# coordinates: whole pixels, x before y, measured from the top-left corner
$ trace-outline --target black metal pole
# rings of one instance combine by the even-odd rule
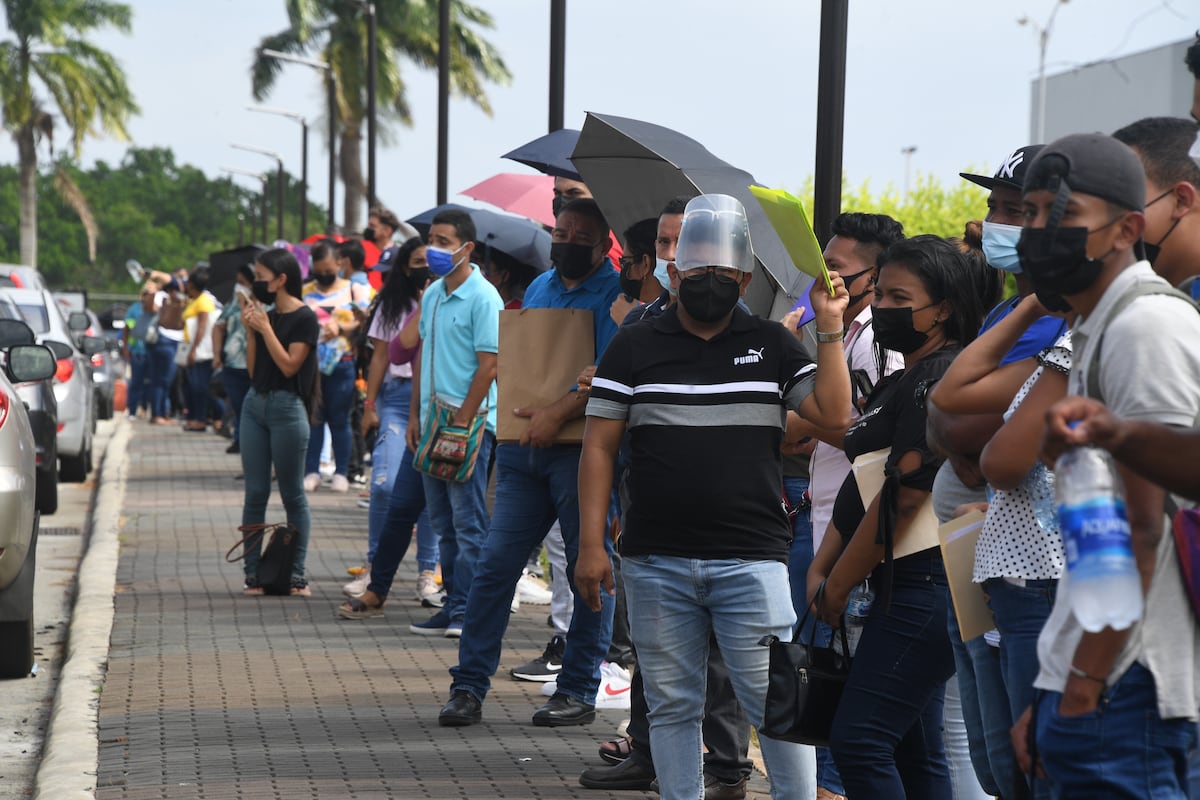
[[[367,7],[367,28],[368,36],[367,59],[367,126],[368,130],[367,157],[368,167],[367,202],[368,210],[376,204],[376,98],[377,44],[376,9],[375,4],[368,2]]]
[[[300,221],[300,233],[299,240],[302,241],[307,235],[307,201],[308,179],[308,128],[306,120],[302,118],[302,165],[301,188]]]
[[[823,246],[831,236],[830,228],[834,219],[840,212],[842,172],[846,64],[849,0],[822,0],[818,78],[816,128],[816,151],[813,225],[818,240]]]
[[[549,133],[564,128],[565,59],[566,21],[566,0],[551,0],[550,30],[549,99]]]
[[[327,233],[333,228],[335,217],[336,152],[336,119],[337,115],[336,86],[336,79],[331,64],[327,70],[328,132],[328,190]]]
[[[283,219],[285,190],[284,187],[286,177],[282,160],[278,160],[277,177],[277,239],[284,239],[284,230]]]
[[[237,246],[240,247],[245,243],[244,233],[245,235],[245,215],[239,212],[237,216],[239,228]]]
[[[261,177],[262,188],[260,200],[260,212],[261,230],[262,236],[261,243],[265,245],[268,241],[267,220],[267,213],[268,179],[265,173]]]
[[[441,205],[447,203],[448,145],[448,103],[450,88],[450,0],[439,0],[439,39],[438,62],[438,133],[437,156],[437,204]]]

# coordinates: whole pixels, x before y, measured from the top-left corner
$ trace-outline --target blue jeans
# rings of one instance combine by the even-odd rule
[[[324,445],[325,422],[330,430],[336,473],[344,477],[348,476],[352,442],[350,426],[350,413],[354,398],[356,370],[354,360],[343,358],[330,375],[320,375],[321,391],[321,402],[317,408],[309,437],[304,471],[309,474],[319,472],[321,450]]]
[[[1058,711],[1061,692],[1041,692],[1036,709],[1036,741],[1039,756],[1052,783],[1052,797],[1064,800],[1071,798],[1116,798],[1166,800],[1187,800],[1188,752],[1196,743],[1196,724],[1185,719],[1163,720],[1157,714],[1155,684],[1150,672],[1136,662],[1113,686],[1107,688],[1095,710],[1075,717],[1062,717]]]
[[[1036,693],[1033,685],[1039,670],[1037,646],[1040,633],[1054,605],[1057,588],[1056,580],[1028,581],[1023,588],[1002,579],[990,579],[983,584],[996,626],[1001,635],[1000,665],[1012,720],[1016,720],[1035,700]],[[1035,796],[1041,800],[1050,800],[1049,788],[1043,782],[1038,782]],[[1011,761],[1011,739],[1005,734],[1004,741]],[[997,766],[993,760],[993,770]]]
[[[963,717],[968,735],[971,762],[980,785],[990,794],[1004,798],[1019,797],[1015,783],[1019,779],[1009,733],[1013,720],[1003,674],[1000,650],[989,645],[982,635],[967,642],[962,641],[956,617],[947,593],[947,629],[954,656]],[[1037,671],[1037,657],[1035,650],[1031,667]]]
[[[134,417],[144,402],[149,405],[148,401],[147,378],[148,374],[149,358],[145,352],[131,353],[129,358],[130,374],[127,390],[127,398],[126,409],[129,416]]]
[[[889,610],[877,595],[864,628],[832,730],[830,748],[838,765],[848,797],[854,800],[881,798],[909,798],[925,800],[951,800],[952,792],[942,737],[944,684],[954,674],[954,661],[947,635],[947,585],[940,554],[918,554],[896,561]],[[883,586],[879,568],[872,577],[872,585]]]
[[[376,550],[370,560],[371,568],[368,590],[375,594],[381,601],[387,598],[397,570],[411,543],[413,529],[419,519],[428,519],[426,512],[426,498],[423,477],[413,466],[413,453],[405,447],[401,452],[392,489],[386,498],[386,510]]]
[[[376,399],[376,408],[379,424],[371,459],[370,507],[368,519],[368,542],[367,563],[373,563],[380,546],[380,539],[390,512],[389,503],[407,448],[405,437],[409,415],[412,384],[410,379],[389,378],[383,384]],[[417,561],[419,571],[436,570],[438,559],[438,538],[430,524],[427,512],[421,511],[417,519]],[[421,492],[421,508],[425,508],[419,473],[404,478],[415,482],[415,488]],[[411,473],[411,454],[409,454],[408,468]]]
[[[188,391],[188,400],[187,419],[191,422],[207,422],[208,418],[209,394],[209,389],[213,371],[213,360],[197,360],[187,368]],[[219,409],[218,419],[223,416],[223,409]]]
[[[299,532],[299,540],[293,572],[293,583],[303,585],[305,581],[305,561],[311,526],[310,512],[303,484],[303,456],[309,432],[308,415],[301,397],[289,391],[273,391],[261,396],[252,388],[244,401],[242,417],[240,423],[245,492],[242,525],[264,523],[271,490],[272,466],[276,476],[287,522]],[[261,548],[261,539],[247,549],[244,565],[246,577],[255,577]]]
[[[693,800],[703,796],[701,723],[704,713],[706,677],[710,636],[715,635],[740,705],[753,726],[761,725],[768,680],[769,650],[758,643],[766,634],[789,639],[796,621],[787,585],[787,567],[778,561],[701,560],[655,555],[633,555],[622,558],[627,600],[633,612],[630,622],[649,709],[651,747],[663,800]],[[759,738],[774,798],[814,797],[816,790],[816,768],[813,748],[763,737]]]
[[[483,701],[499,663],[503,635],[508,623],[510,602],[531,550],[544,539],[556,517],[559,521],[566,551],[568,581],[574,585],[574,569],[579,547],[578,470],[580,447],[561,445],[538,449],[503,443],[496,450],[497,487],[492,522],[466,603],[464,634],[459,647],[459,664],[451,668],[452,690],[463,689]],[[602,611],[591,611],[576,591],[561,673],[557,680],[558,692],[593,705],[600,680],[599,668],[611,640],[614,598],[602,591]],[[442,575],[448,567],[443,546]]]
[[[468,597],[488,534],[489,522],[486,500],[489,462],[495,439],[494,433],[486,431],[479,446],[476,465],[467,482],[459,483],[421,474],[430,522],[439,539],[439,549],[443,583],[447,594],[443,611],[452,622],[463,622]],[[508,613],[508,605],[503,603],[503,610]]]
[[[234,427],[232,437],[233,441],[240,441],[241,415],[244,402],[251,385],[248,369],[224,366],[222,370],[222,378],[226,390],[227,398],[233,411]]]
[[[174,361],[179,343],[160,334],[158,341],[149,348],[149,371],[150,393],[149,399],[152,417],[168,417],[170,413],[170,389],[177,367]]]

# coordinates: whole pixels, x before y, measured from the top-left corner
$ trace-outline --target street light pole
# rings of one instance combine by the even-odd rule
[[[447,202],[448,144],[448,103],[450,88],[450,0],[439,0],[438,92],[438,132],[437,155],[437,204],[442,205]]]
[[[267,178],[266,174],[235,167],[224,166],[220,168],[224,172],[256,178],[261,181],[260,206],[261,206],[260,213],[262,232],[262,242],[265,244],[267,240],[267,224],[266,220],[267,210]],[[253,236],[253,223],[251,226],[251,236]]]
[[[250,145],[238,143],[231,143],[230,147],[266,156],[275,159],[277,164],[277,239],[283,239],[283,215],[285,174],[282,157],[276,152]],[[265,219],[264,221],[264,239],[265,237]]]
[[[334,224],[336,169],[336,135],[337,101],[336,75],[331,64],[325,61],[300,57],[274,50],[265,48],[260,51],[265,56],[288,62],[302,64],[323,71],[326,77],[328,126],[328,194],[327,227],[332,228]]]
[[[849,0],[822,0],[819,40],[818,83],[816,126],[816,159],[814,177],[814,231],[822,247],[828,241],[833,220],[840,213],[841,193],[848,15]]]
[[[375,3],[367,2],[366,8],[368,44],[367,55],[367,110],[368,144],[367,150],[368,170],[367,204],[368,210],[377,204],[376,191],[376,127],[377,123],[376,100],[377,44],[377,33]]]
[[[549,50],[550,54],[549,75],[549,133],[564,128],[565,60],[566,16],[566,0],[551,0],[550,19],[550,35]]]
[[[910,178],[911,174],[910,169],[912,156],[918,148],[914,145],[901,148],[901,152],[905,159],[904,197],[907,198],[910,192]]]
[[[301,190],[302,200],[300,206],[300,229],[299,242],[307,237],[307,201],[308,179],[308,128],[306,119],[302,114],[284,109],[247,105],[247,109],[253,111],[286,117],[300,123],[302,130],[302,150],[301,157],[302,163]]]
[[[1061,6],[1066,4],[1069,0],[1055,0],[1051,13],[1045,26],[1040,26],[1026,15],[1017,20],[1019,25],[1033,27],[1038,34],[1039,46],[1038,85],[1038,107],[1036,125],[1036,143],[1045,143],[1046,91],[1046,83],[1045,62],[1048,43],[1055,17]]]

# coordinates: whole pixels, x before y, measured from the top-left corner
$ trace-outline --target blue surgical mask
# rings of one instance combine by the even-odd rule
[[[1022,270],[1016,247],[1023,227],[984,221],[982,225],[982,248],[989,264],[994,268],[1013,274],[1020,274]]]
[[[464,245],[453,251],[430,245],[426,247],[426,261],[430,272],[438,278],[446,276],[458,266],[454,261],[454,256],[463,249]]]
[[[671,287],[667,266],[670,262],[661,258],[656,258],[656,266],[654,272],[654,276],[663,288],[667,290],[672,296],[677,295],[677,290]]]

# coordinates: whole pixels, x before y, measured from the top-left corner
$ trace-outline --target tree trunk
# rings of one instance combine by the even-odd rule
[[[359,126],[347,126],[342,130],[339,156],[344,189],[344,197],[343,228],[348,234],[360,231],[363,226],[362,217],[365,188],[361,160],[361,132]]]
[[[14,136],[18,147],[19,165],[19,250],[21,264],[37,267],[37,157],[33,126],[27,125],[20,128]]]

